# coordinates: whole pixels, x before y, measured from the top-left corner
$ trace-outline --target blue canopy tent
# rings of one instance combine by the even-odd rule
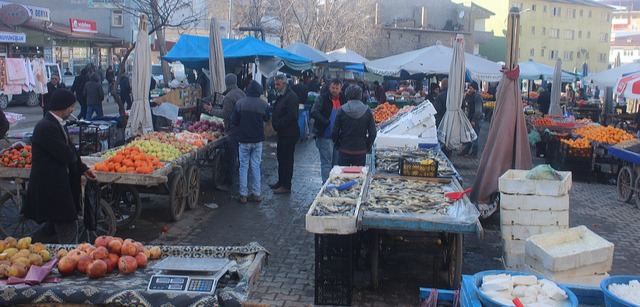
[[[265,57],[270,58],[276,57],[282,60],[286,68],[292,73],[299,72],[312,68],[312,61],[306,58],[294,54],[271,44],[260,40],[254,37],[249,36],[232,44],[225,46],[223,42],[223,52],[225,61],[232,60],[239,62],[254,62],[256,57],[261,58]]]
[[[209,36],[198,36],[183,34],[172,48],[162,59],[171,62],[179,61],[187,68],[197,69],[202,68],[208,69],[209,65]],[[232,44],[239,41],[234,39],[221,39],[223,49]]]

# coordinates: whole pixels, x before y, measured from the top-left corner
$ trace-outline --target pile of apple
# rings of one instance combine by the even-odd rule
[[[187,129],[190,132],[195,132],[199,133],[206,132],[223,132],[224,130],[224,125],[221,123],[212,122],[207,120],[202,120],[195,122],[188,126]]]
[[[41,242],[37,242],[31,245],[32,237],[25,237],[18,240],[12,237],[8,237],[1,241],[0,242],[0,278],[16,277],[20,278],[25,277],[30,267],[34,265],[40,266],[51,259],[50,253]]]
[[[128,275],[134,273],[138,267],[142,267],[146,266],[148,260],[155,260],[161,258],[161,251],[158,246],[147,249],[142,243],[129,239],[122,240],[122,238],[109,236],[101,236],[95,239],[93,246],[89,243],[81,243],[76,248],[69,251],[62,249],[58,251],[56,255],[59,259],[57,266],[60,274],[66,276],[73,275],[77,271],[93,279],[103,277],[107,274],[112,273],[116,267],[121,274]]]
[[[143,140],[156,141],[163,144],[169,145],[174,147],[178,150],[183,154],[193,151],[194,147],[193,144],[178,139],[175,134],[171,133],[161,132],[153,132],[151,133],[136,137],[135,141],[136,140]]]

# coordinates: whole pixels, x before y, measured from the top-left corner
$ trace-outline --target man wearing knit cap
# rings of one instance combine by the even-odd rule
[[[477,81],[472,81],[467,91],[467,97],[464,99],[468,99],[467,116],[475,132],[478,137],[473,141],[466,144],[460,155],[468,155],[472,157],[476,157],[478,153],[479,147],[479,137],[481,128],[481,124],[483,119],[483,104],[484,102],[482,96],[478,92],[479,89]]]
[[[343,166],[364,166],[366,163],[366,154],[372,150],[372,146],[375,140],[377,135],[374,119],[371,110],[361,101],[363,89],[357,85],[352,85],[346,88],[345,96],[348,100],[346,104],[342,105],[338,111],[332,129],[332,139],[334,143],[334,147],[338,152],[338,165]]]
[[[90,180],[96,180],[95,173],[82,162],[74,144],[70,141],[65,124],[73,111],[76,99],[71,91],[64,89],[59,89],[51,96],[48,113],[35,126],[32,138],[32,165],[27,192],[27,200],[23,212],[26,217],[42,224],[32,235],[34,241],[46,243],[72,244],[76,243],[78,215],[81,211],[81,176],[83,175]]]
[[[235,106],[237,101],[246,96],[244,92],[237,87],[237,75],[230,73],[225,76],[226,90],[222,93],[224,96],[221,109],[215,109],[209,104],[204,104],[203,107],[210,115],[217,117],[222,118],[227,136],[228,136],[225,148],[225,158],[226,162],[225,175],[226,182],[215,183],[218,189],[227,191],[230,190],[235,180],[233,180],[238,174],[238,167],[237,163],[238,159],[238,154],[237,127],[231,123],[231,115]]]

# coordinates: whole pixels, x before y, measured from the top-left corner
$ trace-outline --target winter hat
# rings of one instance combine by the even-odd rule
[[[252,97],[260,97],[260,96],[262,93],[263,89],[262,86],[256,81],[254,80],[250,82],[250,83],[247,87],[247,96]]]
[[[70,91],[66,89],[57,89],[53,94],[50,101],[49,110],[53,111],[57,111],[66,109],[72,105],[76,103],[76,98],[74,94]]]
[[[478,83],[476,81],[472,81],[474,82],[471,82],[470,87],[475,89],[477,92],[479,88],[478,85]]]
[[[237,85],[237,77],[235,74],[231,73],[230,73],[225,76],[225,85],[228,86],[233,85]]]
[[[357,85],[350,85],[345,91],[345,95],[348,100],[361,100],[362,98],[362,93],[363,91],[361,87]]]

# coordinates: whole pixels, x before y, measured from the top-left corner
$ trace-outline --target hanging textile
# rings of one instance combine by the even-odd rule
[[[33,73],[35,82],[35,85],[33,89],[35,93],[40,94],[45,94],[48,92],[47,85],[48,79],[47,81],[46,69],[44,59],[41,58],[32,60]]]
[[[11,94],[16,95],[22,93],[23,86],[26,86],[28,81],[24,61],[23,59],[13,58],[6,58],[6,66],[7,82],[5,86],[5,94]]]
[[[5,58],[0,58],[0,91],[5,91],[6,77],[7,79],[6,72],[6,65]]]

